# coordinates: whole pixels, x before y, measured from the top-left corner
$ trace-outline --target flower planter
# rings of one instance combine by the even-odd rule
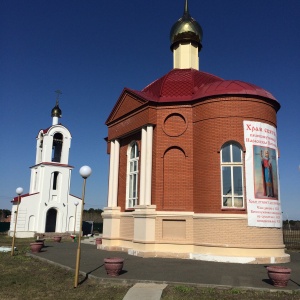
[[[286,267],[280,266],[268,266],[267,269],[269,278],[270,278],[273,283],[274,286],[277,287],[286,287],[291,275],[291,269]]]
[[[114,277],[119,276],[123,268],[124,260],[123,258],[113,257],[111,258],[105,258],[104,261],[105,265],[105,269],[108,275]]]
[[[54,236],[53,239],[55,242],[61,242],[62,237],[60,236]]]
[[[44,243],[45,239],[36,239],[36,241],[34,242],[38,243],[38,242],[42,243],[43,247],[45,246]]]
[[[30,243],[30,248],[32,253],[36,253],[40,252],[43,246],[43,242],[34,242]]]
[[[96,238],[95,241],[96,241],[96,245],[101,245],[102,243],[102,238]]]

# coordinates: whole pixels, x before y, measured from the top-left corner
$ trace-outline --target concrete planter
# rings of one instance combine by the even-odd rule
[[[102,238],[96,238],[95,241],[96,241],[96,245],[101,245],[102,243]]]
[[[280,266],[268,266],[267,269],[269,278],[270,278],[273,283],[274,286],[277,287],[286,287],[291,275],[291,269],[286,267]]]
[[[34,242],[39,243],[39,242],[42,243],[43,247],[46,245],[44,245],[45,239],[36,239],[36,241]]]
[[[62,237],[60,236],[54,236],[53,239],[55,242],[61,242]]]
[[[36,253],[40,252],[44,244],[43,242],[34,242],[30,243],[30,248],[32,253]]]
[[[105,258],[104,261],[105,265],[105,269],[108,275],[114,277],[119,276],[123,268],[124,260],[123,258],[113,257],[111,258]]]

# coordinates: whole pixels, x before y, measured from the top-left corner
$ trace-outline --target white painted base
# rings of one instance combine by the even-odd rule
[[[224,256],[208,255],[200,254],[190,253],[190,259],[205,261],[216,262],[232,263],[247,264],[251,264],[256,263],[258,258],[256,257],[245,257],[239,256],[241,257],[233,256]],[[276,258],[274,257],[261,257],[260,259],[266,260],[270,260],[270,263],[276,263]],[[290,256],[287,254],[281,258],[285,258],[289,260]]]
[[[285,253],[285,249],[282,243],[282,232],[280,229],[248,228],[247,223],[247,215],[197,214],[190,212],[157,212],[154,206],[139,205],[135,207],[135,212],[121,212],[119,207],[111,208],[105,208],[102,214],[104,222],[104,228],[101,249],[111,251],[126,251],[130,255],[142,257],[163,257],[188,259],[217,262],[247,264],[265,264],[286,263],[290,261],[290,256]],[[230,236],[219,241],[216,236],[223,234],[228,234],[227,230],[222,228],[240,228],[248,238],[243,240],[241,235],[241,242],[237,239]],[[256,243],[255,248],[249,241],[253,240]],[[270,243],[270,236],[274,239]],[[235,230],[236,234],[240,232]],[[214,237],[211,241],[210,237]]]
[[[12,248],[13,247],[5,246],[1,246],[0,248],[0,252],[11,252]],[[13,248],[16,250],[16,247]]]
[[[25,231],[27,232],[16,232],[16,233],[15,237],[18,238],[30,238],[35,236],[35,232]],[[13,233],[14,233],[13,231],[9,231],[8,234],[8,236],[13,237]]]

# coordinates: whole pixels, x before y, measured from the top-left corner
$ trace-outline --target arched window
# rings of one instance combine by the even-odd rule
[[[129,208],[133,208],[138,202],[138,182],[139,164],[138,166],[139,158],[139,154],[138,145],[136,142],[132,142],[129,146],[128,148],[127,155],[127,178],[126,199],[126,207]]]
[[[52,154],[52,162],[60,162],[61,160],[61,156],[63,141],[63,135],[60,133],[55,133],[53,137]]]
[[[242,208],[244,207],[243,168],[243,159],[242,150],[240,146],[234,143],[227,143],[222,147],[221,152],[221,166],[222,188],[222,208]]]
[[[52,188],[53,190],[57,190],[58,188],[58,182],[59,172],[55,172],[53,173],[52,184]]]

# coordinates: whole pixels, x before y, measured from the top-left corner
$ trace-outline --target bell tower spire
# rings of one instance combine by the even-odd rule
[[[184,14],[189,14],[188,7],[188,0],[186,0],[185,3]]]

